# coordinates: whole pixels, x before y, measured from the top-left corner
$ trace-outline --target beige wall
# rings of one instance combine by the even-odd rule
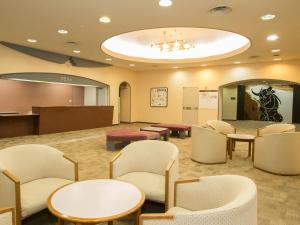
[[[14,73],[29,72],[42,72],[57,73],[75,75],[84,77],[96,80],[105,83],[110,86],[110,105],[114,105],[114,116],[113,120],[114,124],[118,123],[118,104],[119,86],[123,81],[127,81],[132,87],[132,99],[133,97],[132,105],[134,108],[138,108],[135,105],[137,102],[134,97],[138,96],[137,91],[135,87],[137,87],[137,74],[132,71],[115,67],[93,68],[84,68],[74,67],[69,64],[61,64],[53,63],[33,57],[23,54],[0,45],[0,74]],[[137,111],[132,111],[131,117],[133,121],[137,120]]]
[[[32,106],[62,106],[83,105],[84,92],[83,87],[67,85],[59,84],[42,83],[7,80],[0,80],[0,111],[3,112],[15,111],[16,112],[28,112],[32,110]]]
[[[178,123],[182,121],[182,93],[183,87],[199,87],[199,89],[218,89],[219,86],[243,80],[256,79],[270,79],[294,81],[300,83],[300,60],[271,63],[241,64],[237,65],[196,68],[185,69],[138,72],[134,72],[129,70],[115,67],[97,68],[78,68],[67,64],[59,65],[61,64],[52,63],[19,53],[0,45],[0,53],[1,57],[0,64],[0,74],[26,72],[48,72],[68,74],[80,76],[96,80],[110,85],[110,105],[115,105],[114,116],[114,124],[118,123],[118,102],[119,86],[123,81],[127,81],[131,86],[131,121]],[[167,108],[150,107],[150,87],[168,87],[168,92],[169,96]],[[217,118],[218,110],[199,110],[199,123],[209,119],[213,119]],[[222,113],[220,109],[218,114]]]
[[[240,65],[221,66],[197,68],[155,71],[140,72],[138,82],[139,83],[138,90],[139,95],[137,100],[138,110],[138,120],[148,122],[156,122],[177,123],[181,122],[182,114],[182,87],[192,87],[197,86],[201,89],[209,89],[214,90],[219,88],[219,86],[243,80],[258,79],[270,79],[294,81],[300,83],[300,63],[299,59],[294,61],[285,61],[273,63],[239,64]],[[151,87],[168,87],[169,98],[167,108],[158,108],[150,107],[149,101],[149,93]],[[218,110],[199,110],[199,124],[208,119],[213,119],[217,118]],[[219,111],[220,115],[222,113],[220,109]]]

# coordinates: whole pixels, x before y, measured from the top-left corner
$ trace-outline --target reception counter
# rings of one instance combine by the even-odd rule
[[[45,134],[63,132],[87,129],[97,128],[101,127],[112,126],[113,114],[113,106],[55,106],[51,107],[32,107],[32,112],[39,115],[39,119],[38,123],[37,132],[39,134]]]
[[[29,114],[9,113],[1,113],[0,116],[0,138],[11,137],[29,135],[38,134],[38,125],[39,115],[35,114]]]

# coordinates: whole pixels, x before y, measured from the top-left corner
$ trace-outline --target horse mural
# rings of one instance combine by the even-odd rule
[[[251,89],[252,94],[259,97],[258,101],[260,105],[259,110],[259,116],[261,121],[267,121],[282,122],[283,118],[283,116],[278,112],[279,104],[281,104],[281,102],[277,95],[276,95],[274,90],[271,87],[263,89],[262,87],[261,90],[257,93],[256,93]]]

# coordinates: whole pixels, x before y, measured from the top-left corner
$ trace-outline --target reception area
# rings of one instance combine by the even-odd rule
[[[113,224],[120,225],[189,224],[194,225],[300,225],[300,79],[299,13],[300,2],[291,0],[266,2],[256,0],[242,3],[234,0],[226,1],[161,0],[145,1],[132,0],[112,1],[73,1],[69,3],[56,0],[47,2],[4,0],[0,2],[1,31],[0,50],[0,225]]]

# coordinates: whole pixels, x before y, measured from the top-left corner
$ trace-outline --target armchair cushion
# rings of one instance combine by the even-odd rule
[[[150,200],[159,202],[163,203],[165,200],[165,176],[147,172],[131,172],[116,178],[116,179],[124,181],[132,184],[136,186],[145,192],[146,198]]]
[[[73,182],[74,181],[58,178],[42,178],[44,179],[40,179],[25,183],[21,185],[21,202],[22,214],[22,218],[25,218],[47,207],[47,200],[51,193],[57,189],[65,185]]]

